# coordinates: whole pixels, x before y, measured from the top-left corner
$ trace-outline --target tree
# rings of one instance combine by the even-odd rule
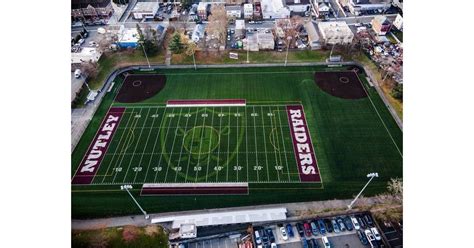
[[[402,101],[403,99],[403,84],[397,84],[397,85],[393,87],[391,91],[391,95],[396,99],[398,99]]]
[[[149,25],[147,25],[145,27],[143,31],[140,26],[138,24],[136,25],[139,38],[139,44],[143,47],[146,52],[148,56],[152,56],[159,52],[159,48],[157,43],[156,30],[152,29]]]
[[[387,189],[390,194],[401,197],[403,194],[403,183],[402,179],[398,178],[391,178],[389,182],[387,184]]]
[[[175,32],[173,35],[171,40],[169,44],[169,48],[173,53],[177,54],[181,54],[183,51],[183,44],[181,40],[181,35],[179,32]]]
[[[81,64],[81,72],[85,75],[86,79],[86,80],[90,80],[94,79],[97,75],[98,74],[97,63],[95,62],[85,62]]]
[[[226,37],[227,31],[227,14],[225,8],[223,4],[214,4],[211,8],[211,14],[208,18],[208,23],[206,27],[206,30],[207,34],[211,34],[217,37],[219,45],[221,44],[225,44]]]
[[[197,50],[197,46],[194,42],[190,41],[192,42],[188,42],[186,48],[185,54],[188,56],[192,56],[193,58],[194,67],[196,70],[195,54],[196,48]]]

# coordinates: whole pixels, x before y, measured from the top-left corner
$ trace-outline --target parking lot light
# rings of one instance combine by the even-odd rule
[[[133,189],[133,186],[131,185],[121,185],[120,188],[121,190],[125,190],[130,196],[135,203],[137,205],[144,215],[145,219],[149,219],[149,215],[146,213],[133,196],[130,192],[129,189]]]
[[[348,206],[349,211],[351,209],[352,209],[353,204],[355,203],[365,189],[374,178],[379,176],[377,172],[375,172],[367,174],[367,176],[369,179],[368,181],[359,193],[355,198]]]

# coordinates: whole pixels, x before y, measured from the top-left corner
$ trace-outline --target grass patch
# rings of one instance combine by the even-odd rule
[[[392,33],[401,41],[399,42],[403,42],[403,32],[395,29],[392,29],[391,32]]]

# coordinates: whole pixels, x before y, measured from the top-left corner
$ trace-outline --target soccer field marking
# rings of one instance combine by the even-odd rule
[[[193,144],[194,140],[195,127],[197,123],[197,119],[199,111],[199,108],[196,112],[196,116],[194,121],[194,125],[192,129],[194,131],[192,131],[193,133],[191,137],[191,145]],[[190,164],[190,159],[191,161],[192,154],[189,154],[187,165],[186,172],[185,182],[189,181],[188,180],[188,176]]]
[[[207,160],[206,173],[206,182],[208,182],[209,168],[209,166],[211,158],[211,144],[212,142],[209,142],[209,147]],[[214,108],[213,106],[211,111],[212,115],[211,122],[211,127],[213,127],[213,122],[215,113],[214,112]],[[220,143],[220,133],[218,132],[217,131],[218,137],[219,135],[217,144],[219,147]],[[210,140],[212,141],[212,133],[214,132],[211,132],[211,135]]]
[[[219,134],[221,134],[222,122],[222,112],[223,108],[221,106],[220,109],[218,117],[219,116],[220,116],[219,121]],[[218,153],[217,166],[220,166],[220,140],[222,139],[219,139]],[[219,169],[218,171],[217,169],[216,174],[216,182],[218,182]]]
[[[400,150],[393,137],[387,127],[381,116],[371,98],[370,95],[366,89],[364,85],[356,72],[353,73],[355,73],[358,80],[364,90],[370,101],[372,106],[376,112],[385,129],[389,135],[398,152],[402,159],[403,159],[403,155]]]
[[[178,118],[176,126],[173,130],[174,135],[172,145],[170,151],[171,152],[173,152],[177,135],[176,132],[179,128],[182,111],[183,108],[180,108],[180,111],[178,115]],[[172,158],[170,155],[169,159],[166,172],[164,181],[167,181],[167,177],[169,170],[169,169],[172,165]],[[177,169],[180,168],[179,166],[175,166],[175,168],[174,170],[176,174],[177,175],[180,170],[181,169]],[[163,146],[164,150],[166,147],[166,140],[165,138],[165,143]],[[160,155],[160,160],[163,155],[164,154]],[[166,163],[166,159],[165,157],[165,161]]]
[[[229,129],[228,133],[229,132],[227,136],[228,136],[228,144],[227,151],[228,149],[227,158],[226,175],[226,181],[228,181],[229,173],[229,163],[230,163],[229,159],[230,153],[229,154],[230,148],[230,137],[231,129],[229,126],[228,131]],[[228,125],[232,124],[231,123],[231,107],[229,107],[228,118]]]
[[[165,147],[165,144],[163,144],[160,142],[161,151],[158,163],[158,166],[164,167],[161,164],[162,159]],[[165,133],[164,142],[165,143],[166,143],[169,131],[169,128],[167,128]],[[166,115],[162,117],[165,118],[169,118],[170,120],[168,124],[168,126],[171,126],[172,118],[173,117],[167,117],[167,115]],[[157,170],[155,173],[155,174],[153,182],[156,182],[156,179],[159,171]],[[169,169],[169,165],[168,164],[166,171],[165,178],[166,178]],[[173,108],[172,111],[171,115],[175,116],[174,115],[174,112],[175,108]],[[159,136],[156,138],[158,139],[161,137]]]
[[[265,157],[265,161],[267,173],[267,180],[270,180],[269,168],[268,163],[268,158],[266,146],[266,131],[264,127],[263,128],[263,135],[264,145]],[[264,119],[264,114],[263,107],[260,108],[261,117],[263,125],[263,127],[265,122]]]
[[[183,141],[181,146],[179,155],[178,160],[178,166],[181,167],[181,160],[184,144],[186,135],[183,135]],[[185,126],[187,127],[189,120],[189,116],[191,112],[191,108],[188,108],[188,117],[186,118],[186,122]],[[176,173],[175,178],[175,182],[177,181],[177,177],[178,173]],[[170,154],[170,158],[171,160],[173,154],[171,151]],[[187,174],[186,175],[187,177]]]
[[[196,173],[195,176],[195,180],[193,181],[197,182],[199,170],[198,170],[201,158],[201,156],[200,158],[202,146],[203,140],[202,141],[204,132],[205,133],[202,128],[201,130],[200,128],[199,150],[198,159],[197,158],[197,163],[194,169],[195,169]],[[205,114],[203,118],[203,122],[201,126],[203,129],[205,126],[205,122],[208,115],[207,114],[207,110],[208,109],[204,108],[204,112],[206,115]],[[193,144],[192,142],[191,145]],[[211,133],[212,135],[212,132]]]
[[[236,175],[237,177],[236,181],[239,181],[239,171],[238,167],[240,166],[239,163],[238,159],[239,157],[239,149],[240,143],[237,144],[236,151]],[[238,139],[239,127],[238,128],[239,120],[239,116],[237,115],[235,115],[237,121],[235,122],[237,123],[236,128],[236,141],[238,142],[239,138]],[[236,112],[240,114],[238,111],[238,107]],[[230,166],[228,163],[228,167]]]
[[[280,123],[281,136],[282,140],[283,150],[284,151],[286,167],[287,167],[288,181],[291,181],[290,176],[290,168],[288,164],[288,159],[287,155],[286,146],[284,140],[283,131],[281,123],[281,119],[280,114],[278,114],[278,118]],[[285,117],[286,115],[286,110],[285,112]],[[280,111],[279,109],[276,111]],[[294,154],[293,152],[290,153]]]
[[[254,128],[255,147],[255,151],[256,164],[254,168],[255,170],[255,168],[259,168],[258,155],[258,150],[256,134],[256,128]],[[255,127],[256,125],[256,120],[255,122],[256,116],[252,115],[251,114],[254,124]],[[259,170],[257,169],[257,181],[260,181],[259,176]],[[253,105],[253,113],[255,113],[255,108]]]
[[[280,181],[280,170],[276,169],[282,167],[281,155],[279,152],[279,158],[277,156],[277,147],[274,145],[273,144],[275,159],[276,163],[278,163],[279,164],[274,166],[276,166],[275,169],[277,172],[278,181]],[[272,130],[270,133],[269,138],[270,143],[271,141],[271,136],[274,130],[277,130],[273,128],[273,121],[274,115],[272,110],[269,106],[269,113],[273,113],[272,114],[270,117],[269,115],[272,128]],[[277,145],[279,141],[277,134],[276,137],[277,140],[274,140]],[[275,139],[275,137],[273,138]],[[280,160],[278,159],[280,158]],[[277,167],[278,166],[280,167]]]
[[[135,155],[136,150],[141,140],[140,139],[143,132],[143,129],[141,129],[135,146],[132,156],[129,161],[126,172],[124,176],[123,183],[125,183],[125,181],[127,178],[128,173],[132,164],[133,159]],[[144,116],[148,116],[150,111],[150,109],[148,109],[147,114]],[[146,123],[146,117],[144,123],[143,125],[147,124]],[[141,169],[141,165],[140,164],[136,166],[139,166]]]
[[[145,144],[145,146],[143,149],[145,152],[148,145],[148,142],[151,134],[153,130],[151,129],[150,128]],[[145,154],[143,153],[142,153],[138,164],[141,168],[142,167],[141,163],[142,163],[143,158]],[[137,170],[134,177],[133,182],[134,184],[137,176],[139,171]],[[154,126],[155,120],[158,118],[153,118],[152,122],[152,126]],[[155,113],[152,115],[157,115],[158,111],[158,109],[156,109]],[[147,118],[151,118],[151,116],[147,115]],[[146,124],[146,119],[145,122]]]
[[[158,131],[157,135],[156,135],[153,147],[151,156],[150,157],[144,179],[143,178],[143,183],[145,183],[147,178],[148,172],[152,161],[155,154],[156,144],[158,143],[160,135],[161,135],[161,128],[164,123],[165,123],[166,117],[165,119],[167,109],[165,107],[164,113],[163,111],[162,117],[160,123],[160,128]],[[160,167],[159,163],[156,167]],[[159,109],[158,107],[157,110]],[[157,171],[158,173],[158,168]],[[161,153],[160,154],[161,156]]]
[[[133,116],[132,118],[136,119],[136,121],[132,123],[133,125],[132,129],[131,127],[124,142],[124,147],[123,145],[122,149],[124,152],[128,149],[130,145],[130,143],[131,139],[133,143],[134,131],[134,130],[138,122],[138,118],[136,118]],[[120,171],[119,171],[116,169],[114,170],[113,171],[113,176],[112,183],[114,183],[116,178]],[[121,167],[122,163],[125,156],[121,156],[120,161],[117,167],[114,168],[123,168]],[[143,111],[140,109],[139,115],[141,115],[141,111]]]
[[[245,118],[245,133],[246,151],[246,161],[247,181],[248,181],[250,176],[249,174],[249,170],[248,155],[249,157],[248,150],[248,127],[247,123],[248,125],[247,107],[244,108]]]
[[[113,163],[113,161],[115,157],[115,153],[111,153],[113,154],[111,159],[108,165],[105,173],[103,176],[101,183],[104,183],[105,179],[109,176],[110,176],[114,173],[111,173],[111,175],[108,175],[108,172],[110,168]],[[115,150],[116,151],[120,149],[120,147],[122,140],[123,136],[125,136],[126,131],[123,131],[120,136],[119,141]],[[124,126],[128,126],[129,122],[133,119],[132,124],[132,126],[135,119],[133,118],[132,118],[134,111],[135,110],[132,110],[130,116],[127,121],[126,125]],[[125,110],[124,115],[127,114]],[[109,152],[105,154],[105,155],[109,154]]]

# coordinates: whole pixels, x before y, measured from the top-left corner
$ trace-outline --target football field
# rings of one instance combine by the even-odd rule
[[[173,211],[180,210],[342,198],[351,198],[365,183],[367,173],[378,172],[380,176],[366,190],[366,194],[376,194],[385,191],[388,179],[402,176],[403,147],[402,133],[373,87],[368,84],[365,73],[355,66],[335,68],[324,66],[288,67],[234,68],[182,69],[159,69],[151,71],[132,70],[116,77],[72,155],[71,177],[73,216],[83,217],[133,213],[133,203],[119,188],[123,185],[133,185],[132,192],[148,211]]]

